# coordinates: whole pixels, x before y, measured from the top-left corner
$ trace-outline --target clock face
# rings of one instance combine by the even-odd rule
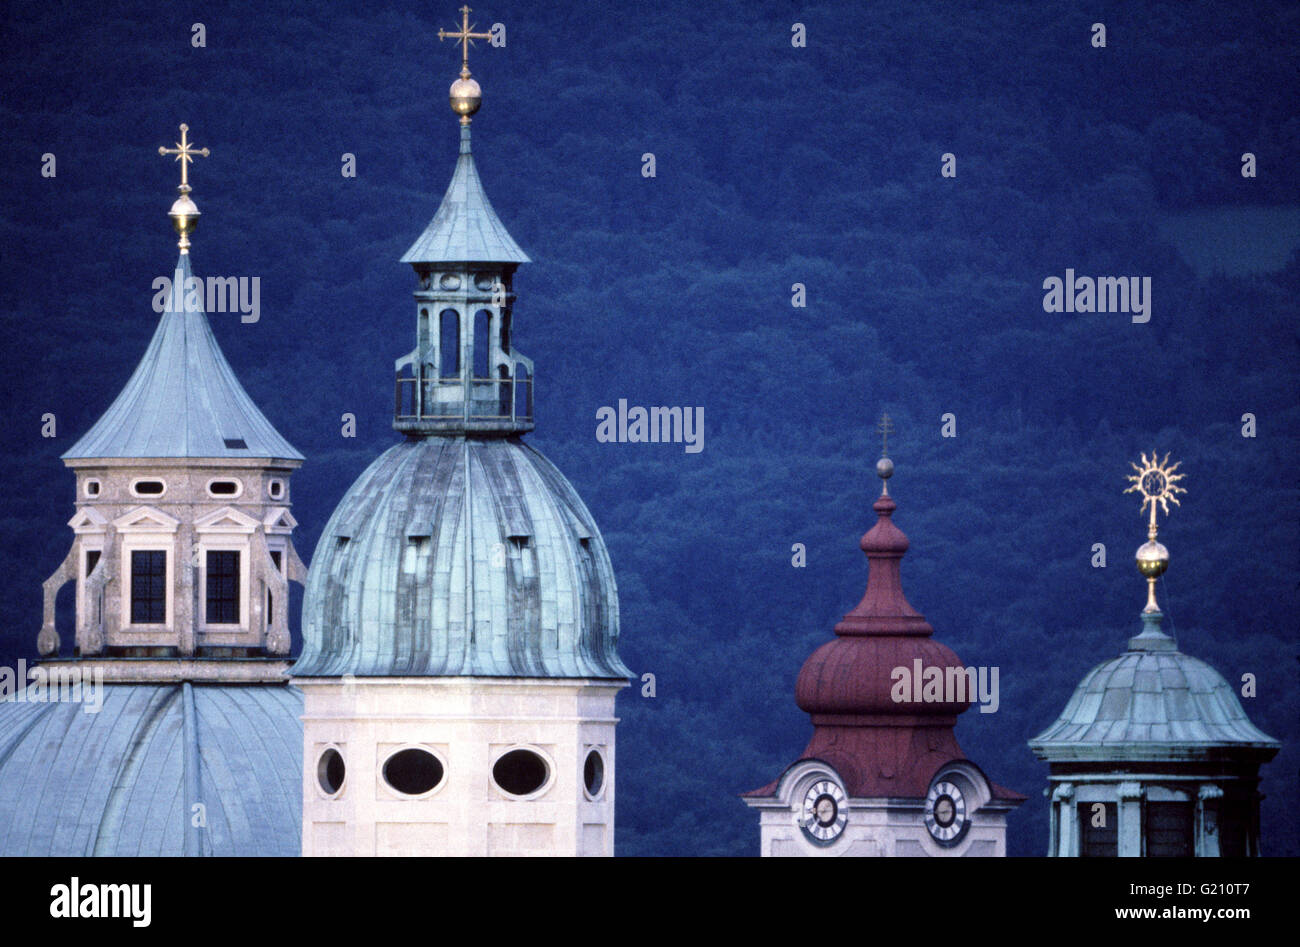
[[[829,845],[839,838],[847,824],[847,816],[843,810],[846,796],[840,786],[831,780],[824,779],[814,782],[806,791],[803,801],[800,820],[801,827],[806,836],[817,845]]]
[[[964,796],[957,786],[947,781],[938,781],[931,787],[926,800],[924,820],[927,829],[935,841],[944,846],[955,845],[961,840],[969,826]]]

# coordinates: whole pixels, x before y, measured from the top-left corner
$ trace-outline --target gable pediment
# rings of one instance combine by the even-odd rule
[[[114,520],[113,524],[119,532],[176,532],[181,522],[173,517],[154,508],[146,506],[140,506],[131,510]]]
[[[262,522],[268,533],[290,533],[299,524],[286,507],[276,507],[269,510]]]
[[[85,507],[78,510],[67,524],[78,533],[101,533],[105,531],[109,521],[105,516],[93,507]]]
[[[260,524],[258,520],[232,507],[227,506],[206,514],[195,521],[194,527],[197,533],[241,533],[245,534],[254,532]]]

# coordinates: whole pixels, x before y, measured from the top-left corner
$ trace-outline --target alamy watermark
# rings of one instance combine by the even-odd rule
[[[204,279],[192,276],[183,280],[184,305],[191,308],[201,308],[207,313],[239,312],[243,323],[256,323],[260,318],[260,277],[208,277]],[[152,285],[154,291],[153,310],[160,314],[168,309],[168,302],[173,293],[173,277],[156,277]]]
[[[102,668],[86,669],[73,666],[46,667],[39,665],[29,667],[24,659],[18,659],[17,668],[0,667],[0,702],[35,703],[81,703],[84,714],[96,714],[103,708],[104,673]]]
[[[1000,668],[996,667],[924,666],[921,658],[915,658],[911,668],[904,666],[895,667],[891,672],[891,699],[897,703],[956,703],[965,702],[978,703],[981,714],[996,712],[1000,704],[999,687]]]
[[[596,440],[601,443],[683,443],[686,454],[702,452],[704,439],[704,407],[655,406],[651,407],[633,406],[629,409],[627,399],[619,399],[618,407],[602,406],[596,412],[597,425]]]
[[[1152,277],[1076,276],[1073,268],[1066,268],[1065,277],[1049,276],[1043,281],[1042,288],[1046,291],[1042,303],[1045,312],[1089,313],[1096,312],[1102,313],[1113,312],[1132,313],[1132,323],[1147,323],[1151,318]]]

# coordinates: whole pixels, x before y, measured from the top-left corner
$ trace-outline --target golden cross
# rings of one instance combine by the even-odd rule
[[[489,40],[493,37],[491,33],[473,33],[469,20],[470,7],[462,5],[462,23],[461,30],[455,33],[439,30],[438,37],[440,41],[446,38],[451,38],[461,44],[463,49],[463,63],[460,75],[462,79],[468,79],[471,75],[468,65],[468,49],[474,39],[484,39]]]
[[[194,155],[206,157],[210,155],[209,148],[194,149],[187,138],[188,126],[183,123],[179,126],[181,133],[181,141],[176,143],[176,147],[171,149],[160,146],[158,150],[161,156],[176,155],[176,160],[182,163],[181,174],[181,187],[188,189],[187,167],[193,160]]]
[[[887,456],[887,439],[889,434],[894,433],[894,429],[892,421],[887,413],[883,413],[880,421],[877,426],[877,430],[882,436],[882,457]]]

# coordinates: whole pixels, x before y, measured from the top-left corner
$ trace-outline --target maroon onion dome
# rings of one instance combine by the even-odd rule
[[[916,675],[918,659],[922,670],[938,667],[946,680],[949,668],[965,669],[954,651],[932,639],[933,628],[907,601],[901,586],[900,564],[910,544],[906,536],[891,520],[897,505],[886,491],[872,504],[879,520],[859,541],[869,561],[868,585],[861,602],[835,626],[835,638],[818,648],[803,665],[796,684],[796,702],[803,711],[816,716],[952,716],[968,709],[970,701],[893,700],[897,686],[894,668],[906,668],[911,681]]]

